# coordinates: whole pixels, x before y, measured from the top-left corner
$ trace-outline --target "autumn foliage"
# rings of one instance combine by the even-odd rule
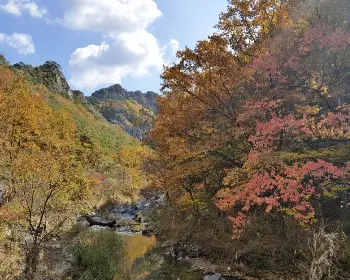
[[[9,66],[0,66],[0,238],[4,244],[0,247],[0,278],[18,275],[22,272],[19,265],[23,263],[23,278],[30,280],[35,279],[39,269],[40,256],[44,248],[56,236],[76,222],[76,217],[107,201],[122,199],[130,201],[137,197],[139,189],[148,183],[141,171],[143,158],[150,154],[150,150],[142,146],[120,129],[89,113],[86,108],[56,93],[51,92],[43,86],[31,84],[22,76]],[[14,263],[6,259],[6,254],[2,254],[9,248],[17,248],[13,255]]]
[[[178,53],[179,62],[165,69],[163,76],[163,96],[159,100],[160,113],[150,134],[159,156],[158,165],[155,171],[158,185],[168,193],[172,201],[180,203],[187,194],[194,202],[198,197],[197,184],[202,185],[202,191],[217,207],[230,213],[233,226],[233,238],[240,238],[252,214],[263,211],[267,215],[278,213],[293,217],[304,226],[315,224],[323,217],[322,203],[333,199],[337,201],[337,207],[345,212],[348,201],[343,200],[349,187],[349,154],[345,151],[349,148],[350,132],[349,80],[350,62],[350,32],[346,6],[346,1],[239,1],[231,0],[227,11],[221,14],[217,32],[206,40],[198,42],[194,50],[188,48]]]

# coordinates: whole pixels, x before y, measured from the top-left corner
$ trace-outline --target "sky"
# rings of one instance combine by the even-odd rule
[[[176,62],[176,50],[182,50],[186,46],[193,48],[198,40],[203,40],[215,30],[213,26],[218,22],[219,14],[226,9],[227,0],[0,0],[0,51],[10,63],[22,62],[38,66],[48,60],[55,61],[62,66],[63,71],[72,89],[80,89],[88,96],[97,89],[118,83],[128,90],[159,91],[163,66]]]

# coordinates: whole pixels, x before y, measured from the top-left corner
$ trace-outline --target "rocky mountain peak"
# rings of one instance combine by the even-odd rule
[[[44,64],[36,67],[20,62],[13,65],[13,68],[23,73],[26,78],[35,84],[42,84],[46,86],[50,90],[61,94],[68,97],[73,97],[73,93],[69,86],[63,73],[61,66],[57,63],[53,61],[46,61]]]
[[[101,114],[111,123],[117,124],[125,129],[132,136],[141,140],[145,138],[147,131],[151,129],[152,124],[154,117],[157,112],[156,99],[158,95],[151,91],[144,93],[139,90],[135,91],[128,91],[118,84],[101,89],[93,93],[88,99],[90,103],[94,105]]]
[[[1,53],[0,55],[0,65],[9,65],[9,63],[6,59]]]
[[[146,132],[151,129],[153,121],[157,111],[156,101],[158,94],[151,91],[144,93],[139,90],[135,91],[129,91],[123,88],[119,83],[96,91],[89,97],[85,97],[81,91],[71,89],[63,73],[61,66],[56,61],[47,61],[43,64],[39,66],[34,66],[21,62],[15,64],[11,66],[1,54],[0,56],[0,65],[8,65],[13,69],[18,72],[28,80],[34,84],[40,84],[44,85],[52,92],[60,94],[65,97],[71,99],[97,111],[108,121],[121,127],[132,136],[141,140],[146,137]]]
[[[150,91],[144,93],[139,90],[135,91],[128,91],[119,84],[116,84],[109,87],[100,89],[100,90],[94,92],[89,99],[91,103],[95,104],[100,102],[110,100],[108,101],[129,100],[135,101],[144,107],[151,109],[152,111],[156,111],[156,99],[158,95],[157,93]]]

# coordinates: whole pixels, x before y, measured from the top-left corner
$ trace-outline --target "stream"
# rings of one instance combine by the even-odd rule
[[[88,220],[90,230],[96,231],[111,228],[121,236],[125,244],[127,253],[126,260],[126,264],[131,272],[131,279],[136,280],[217,280],[236,280],[239,278],[222,277],[218,274],[204,276],[202,271],[198,269],[193,269],[192,265],[188,262],[176,259],[170,256],[166,256],[159,252],[156,238],[153,234],[152,228],[147,217],[152,209],[157,208],[165,202],[165,196],[159,195],[154,197],[144,199],[139,202],[131,204],[114,204],[108,205],[86,217],[85,224]]]
[[[191,267],[189,264],[175,260],[171,257],[167,257],[159,255],[152,249],[156,242],[156,237],[146,237],[141,234],[136,234],[134,235],[124,235],[123,239],[126,245],[127,251],[127,261],[131,271],[131,279],[136,280],[188,280],[203,280],[203,275],[199,272],[189,272]]]

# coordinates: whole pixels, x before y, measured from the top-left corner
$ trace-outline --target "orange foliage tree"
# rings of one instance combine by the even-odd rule
[[[315,222],[323,214],[320,205],[326,199],[332,199],[344,195],[349,186],[347,180],[349,173],[349,153],[345,152],[350,139],[349,90],[348,82],[350,41],[349,22],[343,0],[306,3],[302,1],[234,1],[229,1],[228,11],[221,15],[217,33],[205,40],[199,42],[194,50],[186,49],[178,53],[179,62],[165,69],[163,76],[163,96],[159,100],[160,113],[150,134],[160,158],[158,167],[155,172],[159,184],[176,201],[187,193],[193,198],[195,188],[200,184],[208,196],[212,198],[218,207],[231,212],[235,237],[239,237],[251,212],[263,210],[267,213],[281,212],[294,217],[304,224]],[[330,6],[337,10],[338,16],[329,13]]]

